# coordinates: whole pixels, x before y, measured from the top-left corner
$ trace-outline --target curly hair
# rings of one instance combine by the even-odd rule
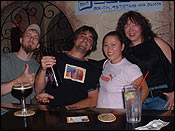
[[[134,23],[136,23],[141,26],[142,34],[141,32],[142,37],[145,41],[150,39],[156,36],[156,34],[152,31],[151,27],[152,29],[152,26],[148,19],[146,18],[138,12],[134,11],[129,11],[125,13],[119,18],[119,20],[117,24],[116,31],[120,32],[124,38],[125,45],[128,46],[133,43],[126,37],[124,30],[124,27],[127,23],[128,19],[132,21]]]

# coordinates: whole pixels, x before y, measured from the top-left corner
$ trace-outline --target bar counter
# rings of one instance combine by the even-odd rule
[[[163,130],[174,130],[174,111],[168,111],[146,110],[142,110],[142,115],[141,122],[136,124],[131,124],[126,122],[125,110],[117,109],[88,108],[73,110],[67,110],[66,108],[62,107],[53,107],[45,105],[27,105],[28,110],[29,108],[35,111],[35,113],[33,116],[25,117],[18,117],[13,114],[15,111],[20,110],[21,106],[17,104],[5,103],[1,103],[1,130],[133,130],[137,127],[146,125],[147,124],[151,121],[156,119],[160,119],[166,122],[171,122],[166,126],[160,129]],[[112,122],[102,122],[98,120],[97,116],[102,113],[112,113],[116,116],[116,120]],[[87,122],[67,123],[66,117],[71,117],[75,116],[88,116],[89,120],[89,122]],[[2,116],[2,108],[9,110],[4,114]]]

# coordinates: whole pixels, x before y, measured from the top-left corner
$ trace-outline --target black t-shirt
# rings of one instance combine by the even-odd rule
[[[55,53],[54,55],[56,58],[56,67],[54,64],[54,68],[55,72],[59,69],[59,73],[57,74],[60,74],[62,82],[60,87],[55,87],[55,86],[51,84],[51,79],[49,79],[49,81],[46,86],[45,91],[46,92],[54,96],[55,97],[52,101],[51,99],[49,105],[63,106],[75,103],[79,101],[88,97],[88,92],[96,89],[99,83],[100,72],[97,68],[97,67],[92,64],[88,61],[78,59],[68,55],[69,54],[63,53]]]
[[[98,69],[102,74],[103,66],[103,65],[106,60],[107,59],[98,60],[88,59],[89,62],[98,68]]]
[[[146,79],[148,86],[148,87],[152,87],[161,85],[166,84],[168,85],[169,89],[164,91],[169,91],[167,92],[174,90],[174,86],[173,88],[174,82],[174,68],[174,64],[171,64],[166,57],[160,48],[155,42],[153,38],[151,39],[143,42],[143,43],[136,46],[130,47],[126,50],[125,51],[124,56],[131,62],[138,65],[145,76],[148,71],[149,71],[149,73]],[[172,56],[174,57],[173,53],[172,51]]]

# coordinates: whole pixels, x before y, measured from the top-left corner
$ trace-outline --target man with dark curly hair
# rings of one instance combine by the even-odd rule
[[[133,63],[138,65],[144,75],[149,71],[149,74],[146,79],[147,83],[149,87],[149,94],[143,105],[143,109],[168,110],[172,110],[174,107],[174,52],[171,46],[166,42],[162,39],[160,38],[152,31],[151,26],[148,19],[146,19],[143,15],[138,12],[134,11],[129,11],[125,13],[124,13],[119,19],[116,29],[119,32],[123,35],[123,38],[125,42],[126,46],[124,53],[124,55],[127,59]]]
[[[62,53],[54,53],[50,56],[43,56],[41,60],[41,66],[38,74],[37,74],[35,83],[36,99],[41,102],[56,106],[65,106],[68,108],[75,108],[94,107],[96,106],[98,95],[98,84],[100,72],[97,71],[97,67],[92,64],[92,62],[86,59],[85,56],[89,55],[91,52],[96,50],[98,36],[94,28],[90,26],[83,26],[78,29],[75,32],[72,40],[73,44],[73,48],[69,51]],[[58,71],[60,77],[56,77],[61,80],[60,85],[62,86],[56,87],[53,83],[52,85],[53,79],[49,79],[49,68],[52,67],[55,69],[55,75]],[[50,76],[53,76],[52,73]]]

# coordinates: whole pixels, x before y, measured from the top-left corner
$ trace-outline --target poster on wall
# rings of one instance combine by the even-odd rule
[[[93,14],[113,13],[117,13],[126,12],[130,10],[142,12],[160,11],[162,11],[163,7],[163,5],[162,1],[75,1],[75,13],[76,15]]]

